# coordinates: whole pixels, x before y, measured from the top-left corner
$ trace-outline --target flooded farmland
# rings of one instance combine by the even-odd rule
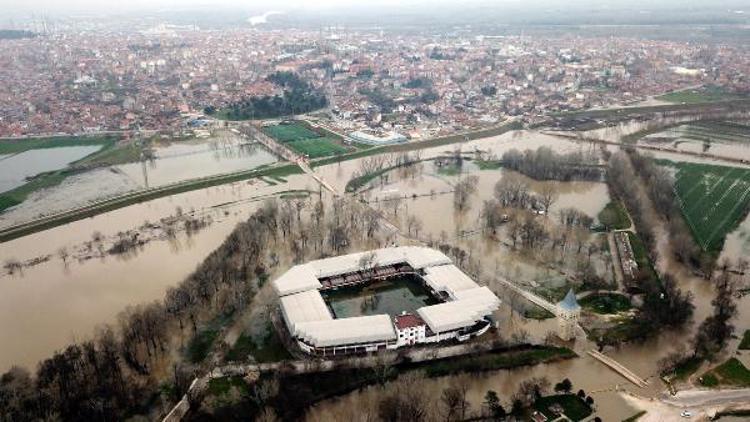
[[[101,146],[71,146],[67,147],[36,149],[10,155],[0,155],[0,193],[10,190],[25,184],[27,178],[43,173],[64,168],[69,164],[85,157],[99,150]]]
[[[155,147],[153,152],[156,158],[151,160],[96,169],[66,178],[60,185],[32,193],[23,203],[0,214],[0,227],[5,227],[27,221],[36,217],[83,206],[95,201],[123,194],[131,191],[163,186],[191,179],[251,169],[274,163],[278,160],[263,147],[231,133],[221,133],[214,138],[180,142]]]
[[[162,299],[166,288],[183,280],[207,254],[221,243],[237,222],[247,217],[266,196],[292,189],[319,190],[319,186],[310,178],[301,174],[274,185],[256,180],[203,189],[135,205],[1,244],[0,256],[27,260],[43,254],[52,256],[48,261],[24,269],[22,275],[0,277],[0,343],[5,345],[0,356],[0,370],[16,363],[29,366],[75,338],[91,336],[98,324],[114,321],[125,306]],[[427,160],[416,173],[391,172],[385,182],[375,181],[365,197],[404,230],[408,215],[417,216],[423,225],[420,237],[439,238],[444,231],[457,244],[480,258],[483,275],[479,282],[491,285],[493,273],[524,280],[550,280],[564,277],[549,270],[537,267],[477,233],[482,202],[492,197],[494,185],[511,170],[479,170],[468,160],[465,172],[478,177],[478,188],[465,212],[455,212],[451,190],[460,175],[445,174]],[[596,345],[582,338],[574,344],[579,359],[507,371],[496,371],[470,377],[445,377],[426,380],[423,391],[437,397],[445,386],[468,381],[470,403],[477,409],[488,389],[496,390],[506,403],[521,381],[533,376],[545,376],[554,383],[568,376],[576,387],[591,393],[603,420],[621,420],[637,412],[616,390],[631,387],[626,380],[585,354]],[[69,262],[67,266],[56,255],[57,250],[90,241],[94,231],[110,236],[174,214],[178,206],[187,213],[212,217],[210,226],[193,234],[179,233],[172,239],[158,239],[148,243],[134,253],[120,258],[112,256]],[[607,353],[650,381],[650,386],[636,392],[649,398],[664,390],[657,378],[657,361],[692,336],[691,328],[683,332],[668,332],[644,344],[626,345]],[[594,218],[610,199],[604,182],[539,182],[524,178],[534,192],[551,183],[560,193],[550,212],[552,220],[561,208],[574,207]],[[478,149],[498,157],[511,148],[526,149],[548,146],[561,153],[588,147],[559,137],[523,131],[465,143],[461,147],[466,154]],[[348,409],[368,409],[378,388],[373,387],[315,405],[307,419],[325,421],[346,417]],[[503,336],[522,331],[540,342],[557,326],[554,319],[540,321],[524,319],[505,307],[498,314]],[[713,292],[708,282],[693,276],[678,273],[679,286],[695,294],[696,322],[708,315]],[[209,167],[217,152],[199,145],[162,150],[163,160],[192,157],[209,172],[224,168],[220,156],[215,167]],[[315,171],[341,191],[361,165],[363,158],[319,168]],[[139,163],[120,174],[105,169],[127,189],[140,188],[146,180]],[[180,179],[180,167],[167,164],[163,174],[147,167],[150,184]],[[735,325],[750,327],[750,297],[738,303],[740,314]],[[383,199],[394,194],[408,196],[394,218]],[[423,160],[453,153],[454,145],[421,150]],[[97,189],[94,180],[87,187]]]
[[[166,288],[180,282],[212,251],[220,245],[238,222],[248,217],[264,199],[289,189],[316,189],[315,185],[307,176],[290,176],[287,183],[273,186],[258,180],[236,183],[189,192],[127,207],[0,244],[0,257],[17,259],[24,262],[41,256],[50,258],[39,264],[24,268],[20,275],[0,275],[0,342],[3,346],[0,356],[0,372],[17,363],[32,368],[38,360],[65,346],[72,340],[91,336],[98,324],[116,322],[117,314],[128,306],[163,299]],[[116,236],[118,232],[138,228],[146,221],[156,222],[175,213],[178,207],[189,213],[210,218],[210,226],[189,235],[181,231],[173,238],[156,239],[125,255],[88,258],[79,261],[70,257],[66,266],[58,255],[59,248],[66,248],[71,251],[92,240],[93,233],[98,233],[105,238]]]

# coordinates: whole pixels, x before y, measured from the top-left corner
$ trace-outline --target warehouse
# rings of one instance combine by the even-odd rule
[[[273,286],[280,299],[281,314],[289,332],[304,352],[319,355],[371,352],[384,349],[391,349],[418,344],[455,340],[463,341],[482,334],[490,328],[490,315],[499,308],[500,301],[489,288],[480,286],[453,264],[449,258],[439,251],[424,247],[392,247],[313,261],[293,267],[273,282]],[[336,318],[322,293],[378,283],[387,283],[389,279],[407,275],[430,295],[433,304],[420,307],[413,312],[401,311],[397,315],[379,314]]]

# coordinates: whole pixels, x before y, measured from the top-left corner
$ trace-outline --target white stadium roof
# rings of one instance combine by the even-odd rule
[[[375,253],[374,266],[384,266],[407,263],[416,270],[425,270],[424,280],[434,291],[446,291],[452,300],[448,302],[420,308],[416,311],[434,333],[441,333],[471,326],[487,315],[498,309],[500,301],[489,288],[479,286],[451,262],[449,258],[439,251],[423,247],[394,247],[318,260],[293,267],[272,283],[279,296],[282,312],[286,323],[293,335],[316,347],[327,347],[396,340],[397,336],[391,317],[386,314],[338,319],[334,319],[319,291],[322,285],[318,279],[354,272],[360,270],[360,258],[366,254]]]
[[[297,325],[297,336],[310,344],[320,347],[341,346],[355,344],[396,340],[396,334],[394,326],[389,315],[374,315],[322,321],[306,322]]]
[[[418,315],[424,320],[433,332],[437,333],[446,332],[470,326],[485,316],[498,309],[500,301],[489,289],[479,292],[486,288],[476,288],[477,292],[473,293],[474,297],[466,298],[421,308],[417,310]]]
[[[307,322],[333,320],[332,316],[320,293],[316,289],[308,291],[285,296],[280,299],[282,312],[286,322],[293,334],[296,334],[298,325]]]
[[[454,265],[441,265],[443,266],[432,267],[425,269],[426,275],[424,278],[433,290],[438,291],[445,291],[449,293],[451,297],[456,298],[458,292],[469,289],[477,288],[476,282],[469,277],[462,271]]]
[[[309,290],[319,289],[321,285],[318,279],[354,272],[360,270],[360,260],[362,256],[371,253],[375,254],[374,265],[379,266],[386,266],[405,262],[415,269],[421,269],[433,266],[450,264],[452,260],[440,252],[431,248],[421,247],[391,247],[365,252],[356,253],[318,260],[295,266],[273,282],[274,287],[279,296],[283,296]]]

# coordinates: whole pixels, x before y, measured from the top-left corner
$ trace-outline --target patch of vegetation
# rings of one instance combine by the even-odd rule
[[[750,387],[750,372],[737,358],[730,358],[730,359],[713,369],[703,376],[702,384],[705,386],[728,385],[742,387]]]
[[[708,85],[699,88],[679,91],[669,93],[656,97],[657,100],[682,104],[694,104],[710,102],[727,101],[742,99],[748,99],[746,95],[732,93],[722,87],[713,85]]]
[[[462,372],[479,372],[533,365],[538,363],[571,358],[577,355],[568,348],[549,346],[544,347],[533,347],[526,349],[497,352],[491,352],[475,355],[465,356],[429,362],[424,368],[426,374],[431,377],[442,376]]]
[[[296,74],[292,72],[277,72],[270,75],[265,79],[283,88],[283,95],[253,97],[234,103],[223,109],[217,111],[212,107],[207,107],[204,111],[208,114],[212,114],[219,119],[232,120],[241,120],[270,118],[307,113],[326,107],[328,103],[325,94],[314,89],[312,85],[303,80]]]
[[[501,168],[502,166],[502,161],[498,160],[475,160],[474,163],[478,166],[480,170],[496,170]]]
[[[227,394],[232,387],[238,388],[243,394],[247,394],[249,389],[247,383],[240,377],[232,377],[213,378],[209,380],[208,386],[206,391],[208,395],[217,396],[221,396]]]
[[[542,397],[536,400],[533,406],[534,409],[544,414],[550,421],[559,417],[549,410],[549,407],[558,404],[563,408],[563,412],[566,416],[574,421],[579,421],[584,419],[591,415],[592,411],[591,407],[581,398],[574,394],[561,394]]]
[[[589,334],[590,339],[602,345],[615,345],[638,339],[646,338],[648,333],[648,328],[642,324],[638,324],[633,318],[621,318],[615,321],[615,326],[604,329],[598,329],[592,330]]]
[[[346,148],[336,143],[336,141],[330,138],[324,137],[320,137],[316,138],[300,140],[286,144],[296,152],[311,158],[317,158],[343,154],[347,152]]]
[[[105,148],[94,153],[74,163],[75,167],[80,168],[89,168],[110,166],[136,162],[142,159],[144,151],[144,147],[140,144],[132,142],[124,145],[116,145],[110,148]]]
[[[536,305],[527,307],[523,312],[524,317],[528,319],[543,320],[553,318],[556,316],[549,311]]]
[[[635,260],[638,265],[639,272],[642,278],[641,282],[651,284],[660,285],[661,283],[660,279],[655,269],[643,242],[637,234],[631,232],[627,232]]]
[[[621,421],[624,422],[634,422],[641,418],[642,417],[648,413],[645,411],[641,411]]]
[[[661,375],[672,375],[672,381],[678,381],[687,379],[691,375],[695,373],[700,367],[700,366],[703,361],[700,357],[694,356],[690,356],[677,363],[671,371],[671,373],[665,373]]]
[[[189,342],[186,349],[186,355],[190,362],[195,363],[199,363],[205,360],[211,350],[223,327],[224,327],[232,321],[233,313],[222,315],[215,318],[204,327],[199,329]]]
[[[103,149],[110,147],[115,144],[119,137],[114,135],[98,135],[96,136],[60,136],[36,138],[14,139],[0,139],[0,155],[15,154],[34,149],[43,149],[78,146],[94,146],[101,145]]]
[[[615,293],[598,293],[589,295],[579,301],[581,306],[594,312],[600,314],[613,314],[626,311],[632,308],[630,301],[626,296]]]
[[[700,381],[702,386],[709,387],[715,387],[719,385],[719,380],[715,375],[711,373],[707,373],[702,376]]]
[[[631,221],[626,209],[620,201],[612,201],[607,204],[602,211],[599,212],[598,219],[602,225],[603,225],[609,230],[621,230],[628,229],[631,225]]]
[[[750,169],[693,163],[685,163],[681,162],[674,164],[677,169],[675,189],[682,213],[696,241],[703,250],[717,255],[721,251],[726,235],[735,229],[745,217],[750,209]]]
[[[750,350],[750,330],[745,330],[741,341],[738,348],[741,350]]]
[[[446,164],[438,167],[437,169],[437,173],[444,176],[456,176],[462,173],[462,167],[454,163],[450,164]]]
[[[235,344],[229,351],[226,356],[226,360],[231,361],[246,361],[248,356],[252,356],[256,362],[262,363],[269,362],[277,362],[293,358],[282,343],[273,327],[269,325],[267,328],[266,335],[258,342],[251,336],[245,333],[242,333]]]

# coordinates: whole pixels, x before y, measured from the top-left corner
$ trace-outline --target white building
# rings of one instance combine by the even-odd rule
[[[386,145],[407,142],[407,137],[396,132],[378,133],[371,131],[354,131],[347,136],[356,142],[372,145]]]
[[[500,306],[500,300],[486,287],[480,287],[473,280],[452,264],[450,259],[439,251],[423,247],[393,247],[313,261],[293,267],[272,283],[279,297],[282,314],[290,333],[303,351],[313,354],[331,354],[365,352],[454,339],[461,341],[485,333],[491,325],[488,318]],[[441,303],[416,309],[416,314],[402,314],[393,318],[386,314],[336,319],[322,297],[321,292],[405,275],[414,275],[414,282],[420,283]],[[365,254],[371,254],[370,264],[365,268],[361,267]]]

